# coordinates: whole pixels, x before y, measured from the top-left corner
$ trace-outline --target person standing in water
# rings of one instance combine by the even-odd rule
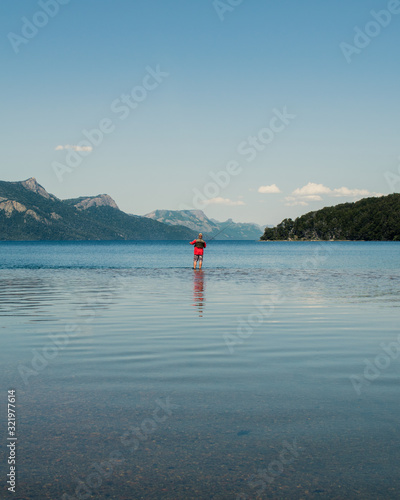
[[[197,262],[199,262],[199,270],[201,270],[202,266],[204,248],[206,248],[206,243],[202,238],[202,233],[199,233],[198,238],[189,243],[194,246],[194,255],[193,268],[196,269]]]

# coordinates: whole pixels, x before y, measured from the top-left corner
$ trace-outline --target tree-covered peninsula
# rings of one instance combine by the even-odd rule
[[[346,203],[331,207],[326,207],[320,210],[311,212],[295,219],[285,219],[274,228],[266,228],[261,239],[265,241],[288,240],[302,240],[306,241],[321,240],[385,241],[400,241],[400,194],[396,193],[387,196],[367,198],[353,203]]]

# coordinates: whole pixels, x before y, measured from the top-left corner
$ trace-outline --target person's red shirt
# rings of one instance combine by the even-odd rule
[[[203,255],[203,248],[199,248],[195,246],[194,249],[194,255]],[[197,239],[196,239],[189,243],[192,245],[194,245],[196,243]],[[206,248],[206,244],[204,241],[204,248]]]

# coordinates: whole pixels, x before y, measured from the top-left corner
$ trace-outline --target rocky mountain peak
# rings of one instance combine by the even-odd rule
[[[100,195],[89,197],[82,197],[75,200],[74,205],[77,209],[85,210],[89,208],[94,207],[108,206],[119,210],[118,206],[111,196],[104,194],[98,194]]]
[[[36,178],[32,177],[20,183],[27,189],[37,194],[38,194],[47,199],[54,199],[56,198],[52,195],[51,195],[37,182]]]

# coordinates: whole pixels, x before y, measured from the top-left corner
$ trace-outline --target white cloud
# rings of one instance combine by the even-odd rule
[[[288,206],[298,206],[296,205],[303,206],[307,206],[308,204],[307,202],[303,201],[302,200],[292,196],[288,196],[286,197],[285,198],[285,205]]]
[[[320,195],[323,194],[329,194],[331,193],[331,189],[327,187],[322,184],[318,184],[310,182],[309,183],[301,188],[298,188],[294,190],[292,194],[295,196]]]
[[[309,202],[316,201],[323,201],[322,195],[333,197],[351,198],[355,201],[364,197],[373,196],[379,197],[384,195],[381,193],[371,192],[365,189],[352,189],[344,187],[332,189],[322,184],[318,184],[310,182],[303,187],[294,189],[291,196],[285,197],[286,205],[290,206],[294,206],[298,205],[303,206],[307,206]]]
[[[342,187],[340,188],[336,188],[332,191],[331,195],[337,197],[350,197],[365,196],[374,195],[374,193],[371,193],[367,190],[354,189],[350,189],[346,187]]]
[[[308,196],[304,196],[301,198],[305,201],[321,201],[323,200],[322,196],[318,195],[306,195]]]
[[[94,149],[93,148],[92,146],[88,146],[72,145],[66,144],[68,145],[60,145],[56,146],[55,150],[69,150],[80,151],[90,152]]]
[[[282,192],[276,184],[272,184],[272,185],[261,186],[258,188],[258,192],[264,194],[275,194],[280,193]]]
[[[241,200],[235,201],[226,198],[218,197],[214,197],[216,198],[209,199],[204,201],[203,203],[207,205],[211,205],[213,204],[217,205],[238,206],[242,206],[246,204]]]

